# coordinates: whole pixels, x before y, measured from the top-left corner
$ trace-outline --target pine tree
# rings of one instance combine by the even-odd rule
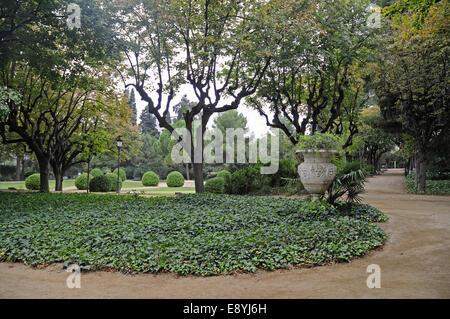
[[[147,107],[145,107],[140,116],[140,123],[139,123],[141,134],[145,134],[147,133],[155,137],[159,138],[160,133],[157,127],[156,117],[152,114],[150,114]]]
[[[183,119],[183,110],[185,109],[189,111],[193,110],[192,109],[196,104],[195,102],[191,102],[187,97],[187,95],[184,95],[179,103],[173,106],[173,109],[176,115],[176,119],[175,122],[176,122]]]
[[[132,87],[131,92],[129,98],[129,104],[132,111],[133,116],[132,119],[132,123],[133,125],[137,125],[137,110],[135,98],[135,93],[133,88]]]

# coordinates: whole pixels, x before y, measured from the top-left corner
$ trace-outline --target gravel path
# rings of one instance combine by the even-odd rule
[[[388,170],[383,176],[371,178],[367,184],[364,202],[375,206],[387,213],[390,218],[388,222],[380,224],[390,236],[384,247],[350,263],[303,269],[282,270],[270,272],[260,271],[255,274],[243,274],[202,278],[193,276],[181,277],[171,274],[154,274],[125,275],[115,272],[97,272],[81,273],[81,289],[67,289],[66,280],[69,274],[62,270],[60,265],[53,265],[44,269],[35,269],[18,263],[0,263],[0,298],[450,298],[450,196],[438,196],[410,195],[405,193],[403,170]],[[378,264],[381,269],[381,289],[370,289],[366,287],[367,267],[371,264]]]

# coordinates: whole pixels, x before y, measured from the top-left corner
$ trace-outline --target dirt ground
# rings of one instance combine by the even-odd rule
[[[409,195],[404,190],[404,178],[401,169],[393,169],[380,176],[370,179],[367,185],[364,201],[384,211],[391,218],[388,222],[380,224],[387,233],[389,237],[384,247],[352,262],[319,267],[276,271],[271,272],[261,271],[255,274],[243,274],[202,278],[190,276],[186,277],[178,277],[172,274],[141,274],[133,276],[107,272],[90,272],[81,274],[81,289],[69,289],[66,285],[66,280],[69,274],[56,265],[41,269],[35,269],[18,263],[0,263],[0,298],[7,298],[450,298],[450,196]],[[369,274],[366,270],[369,264],[378,264],[381,270],[381,288],[369,289],[365,283]]]

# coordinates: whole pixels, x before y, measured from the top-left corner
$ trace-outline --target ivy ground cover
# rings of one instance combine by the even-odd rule
[[[130,196],[75,194],[0,193],[0,261],[19,261],[34,265],[53,263],[79,264],[83,270],[115,269],[127,272],[171,272],[204,276],[237,272],[253,272],[260,268],[269,270],[305,265],[318,265],[349,260],[383,244],[387,234],[373,222],[385,221],[386,217],[382,212],[367,205],[354,204],[355,206],[340,205],[335,208],[323,202],[312,202],[296,199],[198,194],[181,195],[173,198],[137,198]]]

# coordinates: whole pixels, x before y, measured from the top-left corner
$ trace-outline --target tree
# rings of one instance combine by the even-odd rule
[[[186,95],[183,95],[182,99],[181,99],[180,103],[177,104],[173,106],[173,109],[176,115],[176,117],[175,122],[183,119],[183,113],[186,109],[186,111],[191,111],[192,109],[196,104],[197,103],[189,101]]]
[[[248,131],[247,122],[247,121],[246,117],[242,114],[235,110],[231,110],[218,115],[214,120],[214,127],[218,128],[222,133],[224,137],[225,136],[227,127],[228,128],[241,128],[246,132]]]
[[[443,1],[425,10],[408,10],[402,14],[393,16],[391,23],[391,28],[386,35],[388,42],[384,49],[380,51],[380,60],[376,85],[376,91],[380,99],[380,108],[384,118],[397,130],[412,137],[414,141],[414,147],[416,171],[416,186],[419,191],[425,191],[427,164],[436,149],[446,137],[450,128],[449,73],[449,52],[448,23],[446,15],[447,2]]]
[[[265,119],[268,126],[281,129],[295,146],[298,142],[298,137],[309,131],[313,134],[317,131],[344,134],[345,130],[350,133],[344,146],[351,145],[353,136],[357,131],[356,123],[359,112],[364,103],[364,87],[359,78],[358,63],[363,64],[367,61],[369,49],[372,45],[376,31],[367,26],[367,2],[331,1],[312,1],[293,2],[279,10],[274,18],[274,25],[283,31],[279,49],[265,75],[256,95],[247,100]]]
[[[147,104],[148,111],[155,116],[160,126],[172,133],[174,128],[167,118],[173,100],[181,84],[188,85],[197,98],[196,105],[189,111],[183,112],[187,130],[191,133],[190,146],[190,155],[193,162],[196,192],[203,192],[203,157],[202,150],[197,149],[200,159],[195,160],[195,144],[203,148],[203,135],[209,120],[213,114],[237,109],[243,99],[255,93],[261,79],[270,63],[274,40],[272,29],[269,23],[264,19],[268,12],[262,3],[250,1],[225,1],[219,2],[207,0],[175,1],[148,0],[139,2],[131,7],[118,9],[116,18],[123,18],[121,26],[125,25],[124,40],[128,42],[124,52],[128,62],[127,70],[132,77],[132,81],[128,82],[124,74],[122,77],[127,86],[133,86]],[[197,135],[199,143],[193,143],[193,121],[196,116],[201,117],[201,130]],[[227,103],[222,100],[225,95],[229,98]]]
[[[375,171],[380,169],[380,159],[383,154],[392,150],[395,145],[393,135],[383,130],[383,122],[384,120],[381,114],[379,106],[372,106],[371,108],[365,109],[362,113],[359,138],[360,137],[363,143],[362,152],[362,156],[366,158],[369,164],[373,165]]]
[[[106,56],[113,56],[117,53],[112,45],[115,38],[115,30],[110,27],[109,17],[105,9],[108,5],[106,1],[98,0],[18,0],[2,2],[0,12],[0,68],[5,67],[10,63],[25,62],[32,68],[43,69],[48,74],[55,74],[60,68],[65,69],[69,62],[81,69],[88,66],[94,61],[98,63],[104,60]],[[68,28],[67,19],[71,13],[67,9],[68,4],[78,4],[82,13],[80,28]],[[58,54],[63,46],[70,57],[69,60]],[[48,66],[43,68],[42,65]]]
[[[127,119],[131,119],[131,111],[126,98],[115,93],[108,70],[96,70],[97,78],[93,78],[88,74],[74,74],[67,71],[67,76],[58,78],[58,83],[52,83],[44,75],[36,75],[31,68],[21,64],[15,64],[15,75],[10,72],[0,73],[7,82],[8,86],[12,87],[24,97],[17,103],[11,100],[8,105],[9,111],[8,115],[0,120],[0,133],[4,143],[25,143],[35,154],[40,166],[41,182],[41,191],[49,191],[48,184],[49,165],[51,165],[56,180],[55,190],[62,191],[62,180],[65,172],[74,165],[84,161],[81,155],[86,151],[86,145],[91,153],[102,140],[98,130],[108,131],[112,140],[124,130],[126,135],[133,134],[133,127]],[[96,138],[92,138],[91,134],[95,134]],[[114,150],[115,145],[110,145]]]
[[[227,143],[226,136],[226,132],[227,128],[242,129],[244,134],[248,132],[247,121],[246,117],[242,114],[235,110],[231,110],[220,114],[214,119],[213,123],[213,128],[216,128],[220,130],[223,136],[223,162],[226,163],[226,147]],[[234,145],[234,163],[236,163],[238,155],[237,152],[237,142]],[[248,150],[248,144],[246,141],[246,153]]]
[[[71,143],[64,144],[69,136],[79,128],[78,106],[88,101],[88,96],[95,84],[95,80],[91,81],[87,75],[100,68],[118,56],[112,45],[114,41],[114,30],[108,27],[108,17],[100,1],[81,0],[77,2],[83,13],[83,22],[79,28],[69,28],[67,24],[67,4],[73,1],[59,0],[47,0],[27,1],[9,1],[0,11],[0,36],[2,40],[0,44],[1,56],[0,69],[1,75],[0,84],[8,90],[13,90],[23,96],[20,102],[9,99],[7,115],[0,119],[0,133],[4,143],[26,143],[38,159],[41,175],[41,191],[48,192],[48,167],[52,156],[55,171],[60,171],[60,161],[64,156],[67,160],[65,152]],[[10,132],[18,134],[19,138],[10,138]],[[70,154],[68,161],[73,161]],[[76,152],[71,155],[77,156]]]
[[[161,177],[165,177],[168,173],[169,169],[164,159],[164,155],[161,148],[161,143],[158,138],[150,134],[147,133],[140,136],[142,142],[140,150],[133,162],[139,169],[140,176],[142,177],[143,174],[148,171],[153,171]]]
[[[145,107],[140,116],[140,123],[139,125],[141,134],[149,134],[157,138],[159,137],[160,133],[157,127],[157,125],[155,116],[150,113],[147,108],[146,109]]]
[[[128,101],[132,114],[132,118],[131,121],[132,125],[137,125],[137,109],[136,105],[134,89],[131,89],[131,93],[128,93],[128,90],[125,91],[125,96],[129,99],[129,103]]]

